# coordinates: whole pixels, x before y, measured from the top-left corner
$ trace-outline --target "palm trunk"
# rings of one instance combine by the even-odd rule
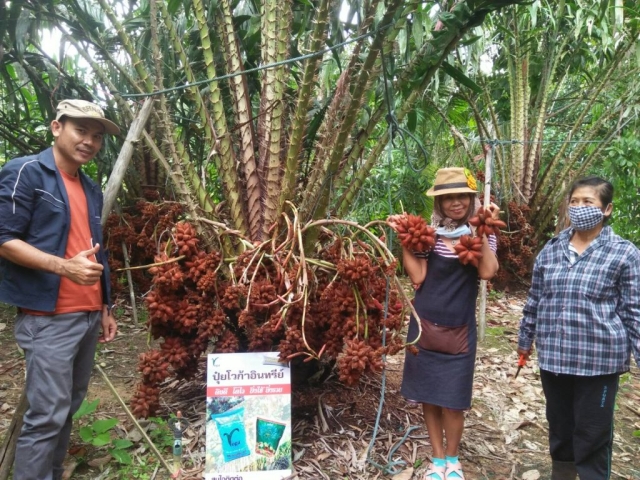
[[[156,140],[151,137],[148,133],[143,132],[143,137],[146,144],[154,154],[155,158],[160,161],[176,189],[179,199],[186,205],[188,210],[194,218],[198,216],[190,191],[186,181],[182,166],[178,163],[171,166],[156,144]],[[89,54],[74,40],[70,38],[68,40],[75,46],[77,50],[92,67],[99,78],[111,91],[117,91],[116,87],[110,80],[108,76]],[[120,110],[125,113],[128,118],[133,119],[134,115],[128,103],[123,100],[118,94],[115,97]]]
[[[360,56],[363,46],[363,42],[359,42],[355,46],[348,66],[342,72],[337,81],[331,102],[318,133],[316,145],[311,155],[313,163],[306,188],[306,194],[301,206],[300,211],[304,218],[311,218],[318,206],[319,199],[322,193],[323,188],[333,189],[335,179],[327,177],[327,173],[332,150],[335,145],[337,137],[344,122],[350,103],[351,97],[352,83],[362,70]],[[379,0],[374,0],[369,6],[366,16],[359,29],[360,34],[366,32],[372,24],[373,16]]]
[[[271,83],[264,82],[266,93],[262,98],[264,108],[263,114],[268,120],[270,127],[262,139],[264,146],[264,177],[265,187],[264,210],[264,218],[262,226],[262,238],[267,236],[274,222],[276,222],[279,214],[279,204],[282,185],[282,160],[286,151],[283,141],[286,137],[284,116],[286,111],[286,105],[284,100],[287,67],[283,65],[270,70],[273,74],[273,79]],[[275,27],[274,38],[269,40],[269,46],[266,50],[269,54],[269,58],[273,58],[277,63],[286,59],[288,54],[288,42],[291,19],[291,6],[288,0],[266,0],[268,4],[272,4],[275,15],[275,21],[269,22]]]
[[[234,101],[235,122],[239,127],[240,144],[239,155],[243,160],[238,164],[246,186],[247,210],[247,219],[251,237],[257,239],[260,235],[260,229],[262,218],[262,207],[263,187],[261,183],[256,160],[256,153],[254,149],[255,134],[253,124],[251,105],[246,77],[243,75],[230,78],[230,88]],[[222,40],[228,73],[237,73],[243,71],[243,65],[236,32],[233,23],[233,17],[229,0],[221,0],[220,5],[222,12],[222,31],[220,35]]]
[[[379,31],[374,38],[362,68],[360,76],[351,91],[351,96],[341,128],[331,149],[325,179],[330,181],[336,174],[345,149],[347,139],[352,129],[362,104],[367,85],[370,79],[371,70],[381,50],[385,33]],[[327,210],[331,193],[331,188],[320,189],[315,211],[309,213],[313,219],[323,218]],[[401,0],[392,0],[380,24],[389,25],[401,4]]]
[[[231,139],[227,124],[221,92],[217,81],[210,81],[209,86],[210,97],[209,108],[213,115],[214,142],[209,156],[219,156],[219,160],[215,164],[219,166],[219,173],[232,222],[235,228],[245,232],[249,231],[245,213],[245,207],[239,187],[240,179],[235,167],[237,160],[231,147]],[[202,0],[192,0],[192,7],[197,21],[206,70],[208,77],[212,79],[216,77],[216,72],[214,62],[214,56],[209,35],[209,26],[206,20],[205,10]]]
[[[543,199],[541,192],[547,189],[547,182],[550,181],[549,176],[564,157],[565,152],[571,143],[571,141],[576,134],[583,126],[583,120],[590,111],[595,102],[599,99],[599,95],[606,85],[616,70],[618,65],[628,50],[631,46],[631,42],[628,42],[618,53],[616,60],[612,62],[610,68],[600,80],[595,90],[573,124],[565,142],[561,146],[561,147],[548,166],[539,182],[539,186],[531,200],[531,208],[534,213],[538,210]],[[565,176],[568,170],[565,168],[561,176]]]
[[[286,161],[279,204],[279,210],[281,210],[285,202],[292,199],[295,188],[296,175],[299,170],[300,165],[303,140],[306,128],[306,118],[308,109],[312,96],[312,90],[317,74],[317,70],[320,57],[316,56],[306,61],[292,124]],[[332,4],[332,0],[321,0],[319,8],[314,20],[314,27],[309,44],[308,50],[312,52],[320,49],[327,33],[326,29],[328,14]]]

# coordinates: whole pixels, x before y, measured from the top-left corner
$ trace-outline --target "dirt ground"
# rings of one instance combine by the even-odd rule
[[[405,401],[399,394],[404,353],[388,358],[385,374],[368,378],[356,388],[342,387],[333,375],[322,385],[306,387],[293,392],[293,435],[294,479],[375,479],[384,477],[399,480],[420,479],[430,455],[429,439],[422,424],[420,408]],[[488,302],[486,338],[479,346],[472,408],[467,414],[460,456],[467,479],[515,479],[532,480],[549,478],[549,460],[547,454],[547,427],[544,412],[544,399],[535,362],[530,362],[515,380],[517,327],[524,300],[524,295],[493,294]],[[153,456],[100,374],[96,370],[87,398],[101,400],[93,419],[117,417],[120,421],[113,434],[132,439],[135,445],[131,450],[135,465],[125,468],[117,464],[104,448],[88,447],[79,437],[75,426],[69,458],[69,477],[73,479],[163,479],[171,477]],[[640,437],[634,437],[632,432],[640,430],[640,370],[634,365],[631,372],[623,376],[617,401],[612,479],[640,480]],[[121,397],[127,401],[136,388],[138,354],[149,348],[146,328],[132,324],[129,307],[118,307],[120,333],[114,342],[100,348],[96,359]],[[185,478],[202,478],[204,455],[204,382],[200,380],[186,383],[170,382],[164,388],[162,413],[166,416],[179,410],[192,422],[184,437]],[[9,425],[23,385],[24,361],[13,340],[13,311],[0,305],[0,437]],[[171,460],[170,438],[155,435],[165,460]],[[150,432],[156,424],[144,422],[143,426]],[[382,396],[384,400],[378,423],[377,417]]]

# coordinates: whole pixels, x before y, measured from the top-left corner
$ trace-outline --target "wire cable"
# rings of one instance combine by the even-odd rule
[[[169,88],[146,93],[133,93],[129,94],[116,91],[110,93],[119,95],[123,98],[134,98],[155,96],[179,90],[232,78],[238,76],[257,72],[301,61],[323,55],[327,53],[376,34],[392,26],[391,22],[390,24],[379,27],[372,31],[318,51],[292,58],[253,68],[198,81],[184,85],[180,85]]]
[[[380,470],[386,475],[395,475],[401,472],[397,467],[405,466],[406,462],[402,460],[393,460],[393,456],[409,436],[412,431],[421,427],[415,425],[409,426],[401,439],[394,444],[387,455],[387,463],[383,465],[373,460],[371,456],[376,440],[385,397],[386,385],[386,353],[382,355],[383,366],[381,376],[381,394],[371,440],[367,450],[367,462]],[[385,64],[384,53],[382,53],[383,77],[385,88],[385,100],[387,107],[387,116],[389,140],[387,144],[387,163],[389,178],[392,174],[392,152],[394,131],[399,131],[400,128],[392,112],[392,105],[390,92],[387,83],[388,78]],[[383,322],[382,347],[386,347],[386,323],[388,316],[390,289],[390,281],[388,277],[386,281]],[[391,187],[391,182],[387,182],[387,187],[389,207],[389,215],[393,214],[393,209]],[[392,236],[390,230],[386,235],[389,251],[393,248]],[[405,154],[408,161],[410,160],[405,138],[400,134],[403,142]],[[408,132],[404,132],[411,136],[422,149],[426,162],[428,158],[421,144]]]

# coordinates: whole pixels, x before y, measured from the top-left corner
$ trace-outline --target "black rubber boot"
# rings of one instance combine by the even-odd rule
[[[552,461],[552,465],[551,480],[576,480],[577,476],[577,471],[574,462]]]

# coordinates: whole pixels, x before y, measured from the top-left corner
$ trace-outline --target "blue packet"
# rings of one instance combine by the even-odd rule
[[[211,418],[216,423],[218,434],[220,436],[224,461],[227,462],[250,455],[250,451],[247,444],[245,427],[244,422],[244,406],[218,414],[212,414]]]

